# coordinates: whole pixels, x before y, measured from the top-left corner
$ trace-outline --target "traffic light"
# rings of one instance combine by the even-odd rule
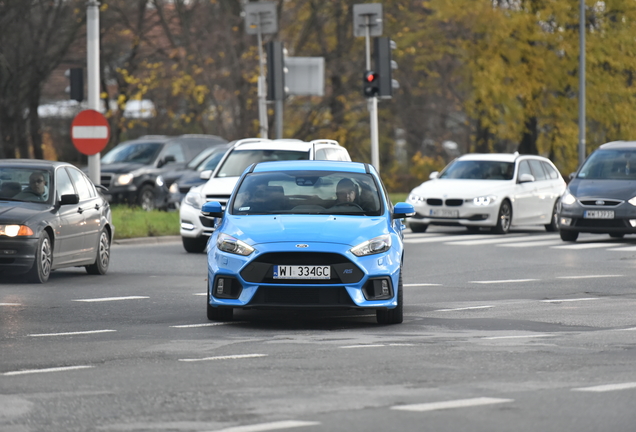
[[[66,75],[69,79],[69,90],[70,98],[79,102],[82,102],[84,98],[84,89],[83,68],[72,68],[66,71]]]
[[[275,41],[271,41],[266,44],[267,64],[267,100],[283,100],[285,97],[285,81],[284,77],[285,73],[283,46],[282,42]]]
[[[379,74],[378,97],[391,98],[393,93],[393,88],[399,88],[399,83],[392,79],[392,70],[397,69],[397,63],[392,60],[391,50],[395,48],[395,42],[391,41],[388,37],[379,37],[374,39],[374,58],[375,68]]]
[[[373,97],[378,95],[380,78],[379,74],[373,71],[365,71],[363,77],[363,95],[368,98]]]

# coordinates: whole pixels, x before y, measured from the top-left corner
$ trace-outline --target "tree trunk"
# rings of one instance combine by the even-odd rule
[[[532,154],[537,155],[538,153],[537,143],[538,137],[538,123],[537,118],[533,116],[525,120],[525,124],[526,128],[524,132],[518,149],[519,153],[524,154]]]

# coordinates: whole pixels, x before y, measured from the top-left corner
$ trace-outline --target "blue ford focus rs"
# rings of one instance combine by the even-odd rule
[[[413,206],[406,203],[392,204],[376,170],[370,164],[351,162],[305,161],[254,163],[243,173],[225,209],[217,202],[212,201],[202,205],[202,217],[220,218],[207,246],[208,276],[207,318],[211,320],[223,321],[232,319],[234,309],[320,308],[327,309],[364,309],[376,311],[377,322],[383,324],[401,323],[403,319],[402,267],[403,259],[403,219],[414,214]]]

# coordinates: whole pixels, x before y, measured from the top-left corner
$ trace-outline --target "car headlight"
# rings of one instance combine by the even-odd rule
[[[628,203],[629,203],[634,206],[636,206],[636,197],[631,198],[629,201],[628,199]]]
[[[217,242],[217,248],[222,251],[239,255],[246,256],[250,255],[255,249],[244,242],[240,240],[226,234],[222,233],[218,235]]]
[[[492,196],[483,196],[475,197],[473,200],[473,204],[477,206],[485,206],[490,205],[495,203],[498,197],[490,195]]]
[[[576,202],[576,198],[570,193],[566,191],[562,197],[561,200],[562,204],[569,205],[571,205],[575,203]],[[633,197],[632,200],[634,199]]]
[[[196,209],[201,209],[202,205],[204,204],[204,200],[198,192],[199,191],[192,191],[188,193],[184,199],[184,203],[193,207]]]
[[[156,184],[158,187],[162,187],[164,185],[164,181],[162,176],[160,174],[156,179]]]
[[[364,242],[352,248],[351,251],[353,254],[359,257],[369,255],[376,254],[388,251],[391,246],[391,235],[385,234]]]
[[[172,183],[169,188],[169,192],[174,194],[179,193],[179,188],[176,182],[174,183]]]
[[[128,174],[122,174],[116,177],[115,178],[114,184],[117,185],[123,186],[127,185],[131,183],[134,177],[134,175],[130,173],[126,173]]]
[[[425,198],[415,194],[409,194],[407,201],[408,202],[412,204],[420,204],[424,202],[425,200]]]
[[[34,234],[31,228],[25,225],[0,225],[0,235],[5,235],[9,237],[24,236],[30,236]]]

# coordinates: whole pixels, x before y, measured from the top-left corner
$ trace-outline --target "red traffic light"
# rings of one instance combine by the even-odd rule
[[[363,77],[363,95],[366,97],[373,97],[378,94],[380,77],[378,73],[373,71],[365,71]]]
[[[367,71],[364,78],[368,83],[372,83],[373,82],[379,78],[379,75],[376,73],[371,71]]]

